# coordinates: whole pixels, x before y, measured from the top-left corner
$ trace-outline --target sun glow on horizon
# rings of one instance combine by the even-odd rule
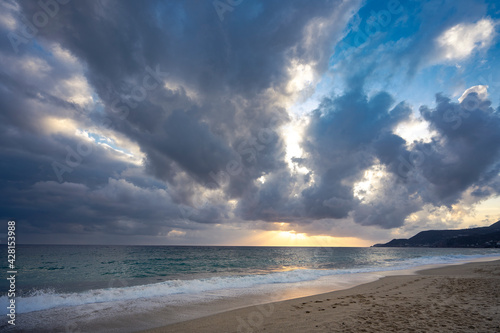
[[[275,230],[271,231],[265,231],[259,232],[255,235],[249,238],[247,241],[249,245],[258,246],[274,246],[307,247],[364,247],[372,245],[373,242],[354,237],[337,237],[321,235],[322,236],[317,235],[311,236],[305,233],[296,232],[295,230]]]

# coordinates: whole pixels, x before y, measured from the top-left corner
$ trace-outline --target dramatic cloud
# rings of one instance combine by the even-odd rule
[[[435,203],[449,205],[456,202],[463,191],[472,186],[480,189],[486,187],[493,181],[498,180],[500,149],[500,114],[490,107],[491,102],[479,98],[477,93],[471,92],[459,103],[452,103],[448,98],[438,95],[436,99],[437,106],[433,111],[424,106],[420,110],[423,116],[439,134],[439,138],[428,144],[419,143],[415,144],[415,150],[422,151],[419,169],[429,184],[426,188],[429,196],[425,201]]]
[[[70,1],[41,1],[3,1],[0,13],[0,156],[0,187],[6,199],[0,205],[0,219],[18,219],[21,233],[35,243],[50,234],[61,234],[61,243],[73,242],[80,236],[102,242],[109,234],[122,242],[141,240],[153,243],[218,243],[227,235],[243,239],[245,232],[288,229],[309,234],[374,239],[415,220],[424,211],[473,206],[500,193],[500,119],[492,103],[498,103],[498,95],[488,84],[473,80],[455,97],[458,83],[432,72],[432,79],[452,88],[437,95],[435,106],[428,101],[441,88],[432,84],[425,92],[406,85],[431,79],[420,71],[461,61],[464,74],[476,65],[492,66],[498,20],[483,2],[445,1],[437,12],[434,0],[423,3],[340,1],[245,1],[220,7],[209,1]],[[404,124],[424,124],[426,137],[402,130]],[[304,113],[293,113],[299,103],[306,105]],[[408,98],[415,90],[426,99]],[[451,100],[466,90],[456,103]],[[481,54],[491,62],[477,60]]]
[[[328,217],[339,218],[346,217],[351,210],[358,204],[353,195],[353,187],[355,182],[360,179],[363,171],[374,164],[378,155],[390,154],[393,145],[385,145],[380,141],[393,140],[387,136],[399,137],[390,134],[394,127],[411,112],[405,105],[401,104],[391,109],[393,102],[391,96],[386,93],[380,93],[369,99],[356,87],[354,90],[333,100],[325,100],[317,111],[313,114],[308,131],[306,132],[304,146],[309,155],[305,163],[306,167],[313,170],[314,184],[303,192],[306,209],[311,217],[324,218]]]
[[[442,35],[437,38],[438,46],[443,60],[462,60],[470,56],[475,49],[480,50],[490,46],[495,34],[494,26],[496,25],[489,19],[483,19],[474,24],[458,24],[445,31]]]

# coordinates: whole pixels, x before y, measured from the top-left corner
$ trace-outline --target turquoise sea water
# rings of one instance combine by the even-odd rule
[[[174,299],[178,302],[193,297],[201,299],[206,295],[231,295],[251,290],[265,291],[294,284],[312,282],[322,278],[335,277],[336,281],[349,280],[358,274],[411,268],[429,264],[444,264],[500,255],[500,249],[441,249],[419,248],[334,248],[318,247],[314,248],[280,247],[204,247],[182,246],[41,246],[19,246],[16,252],[18,313],[27,313],[39,310],[79,306],[84,304],[127,301],[132,302],[137,299],[152,298]],[[8,300],[6,295],[7,283],[3,280],[0,306],[6,305]],[[7,268],[4,262],[2,269],[6,272]]]

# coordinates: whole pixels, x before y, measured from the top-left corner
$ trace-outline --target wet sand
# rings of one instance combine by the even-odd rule
[[[490,261],[448,266],[420,271],[416,274],[385,277],[377,281],[334,292],[238,309],[145,331],[149,333],[170,332],[205,332],[209,333],[236,332],[408,332],[500,332],[500,261]]]

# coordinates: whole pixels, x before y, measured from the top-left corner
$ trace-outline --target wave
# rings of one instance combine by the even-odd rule
[[[486,255],[452,255],[450,256],[433,256],[378,263],[380,265],[348,269],[297,269],[288,271],[249,275],[216,277],[187,280],[172,280],[144,285],[126,286],[125,280],[116,282],[124,286],[116,288],[97,289],[76,293],[58,293],[53,290],[35,290],[26,295],[16,298],[16,305],[17,313],[25,313],[55,308],[76,306],[95,303],[113,302],[185,294],[197,294],[220,290],[243,289],[272,284],[283,284],[317,280],[323,276],[344,275],[362,273],[372,273],[384,271],[408,269],[424,265],[457,263],[463,261],[473,260],[478,258],[493,257]],[[9,299],[3,295],[0,299],[0,307],[8,306]]]

